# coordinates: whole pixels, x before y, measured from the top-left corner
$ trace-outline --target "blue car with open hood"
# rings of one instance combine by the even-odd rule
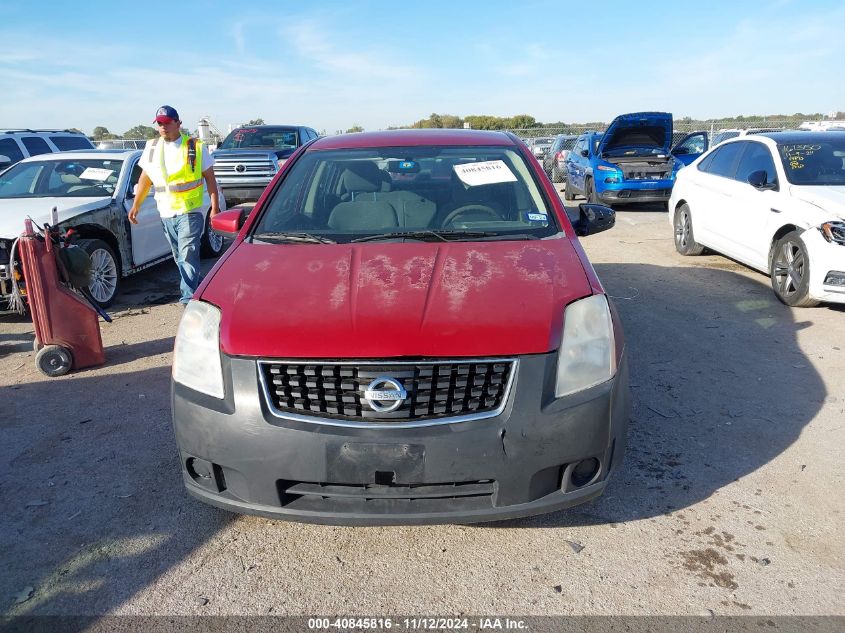
[[[576,194],[583,195],[590,202],[602,202],[606,204],[622,204],[638,202],[667,202],[670,196],[676,173],[684,165],[670,153],[673,127],[672,114],[659,112],[640,112],[621,115],[615,118],[604,133],[590,132],[581,135],[566,160],[567,184],[564,196],[565,200],[573,200]]]

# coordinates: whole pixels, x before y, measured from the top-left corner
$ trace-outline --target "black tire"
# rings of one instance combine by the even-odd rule
[[[587,177],[585,180],[585,187],[584,196],[588,203],[599,203],[599,200],[595,191],[592,179]]]
[[[571,201],[575,199],[575,194],[573,188],[570,184],[568,178],[565,178],[564,201]]]
[[[812,307],[818,305],[819,301],[809,297],[810,265],[806,247],[803,242],[798,231],[793,231],[779,239],[775,244],[770,261],[770,272],[772,288],[779,300],[786,305],[794,307]]]
[[[73,358],[69,349],[56,345],[46,345],[40,349],[36,355],[36,364],[39,370],[48,377],[57,377],[65,374],[71,369],[73,362]]]
[[[81,239],[76,243],[87,252],[91,259],[91,283],[87,287],[100,307],[107,308],[113,303],[119,291],[121,279],[121,272],[120,261],[111,246],[103,240],[97,239]]]
[[[688,205],[685,202],[676,209],[673,225],[674,229],[674,241],[677,252],[685,256],[696,256],[703,253],[704,247],[696,242],[694,237],[691,212]]]
[[[210,212],[206,216],[205,227],[201,241],[200,256],[206,258],[215,258],[220,256],[226,250],[225,241],[223,237],[212,232],[210,223],[211,217]]]

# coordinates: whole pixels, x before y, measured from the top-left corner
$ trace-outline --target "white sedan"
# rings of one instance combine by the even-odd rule
[[[727,141],[710,150],[678,174],[669,205],[676,249],[683,255],[697,255],[709,248],[770,275],[773,290],[781,301],[789,306],[808,307],[822,302],[845,303],[845,132],[814,132],[792,131],[741,137]]]

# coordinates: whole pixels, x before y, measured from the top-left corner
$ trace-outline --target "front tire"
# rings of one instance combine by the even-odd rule
[[[694,237],[691,213],[688,205],[685,203],[678,207],[675,213],[674,224],[674,241],[677,252],[685,256],[694,256],[699,255],[704,251],[704,247],[696,242]]]
[[[588,203],[599,203],[592,179],[590,178],[585,180],[585,189],[584,196]]]
[[[211,215],[209,212],[206,216],[205,227],[201,241],[201,247],[200,251],[201,257],[208,258],[215,258],[221,255],[225,249],[223,237],[213,232],[211,228]]]
[[[119,261],[110,245],[99,239],[81,239],[76,243],[87,252],[91,260],[91,278],[88,288],[98,305],[103,308],[109,307],[113,302],[118,294],[120,283],[120,266]]]
[[[818,300],[810,298],[809,293],[810,268],[807,249],[798,231],[793,231],[781,238],[775,245],[770,264],[771,285],[776,295],[781,302],[791,307],[812,307],[819,304]]]

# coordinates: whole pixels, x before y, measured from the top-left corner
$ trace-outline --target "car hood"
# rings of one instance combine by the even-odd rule
[[[221,349],[231,355],[295,358],[469,357],[549,352],[559,346],[564,308],[570,301],[592,294],[585,271],[569,238],[524,242],[393,243],[345,245],[276,245],[240,243],[223,263],[202,294],[203,299],[223,308],[220,332]]]
[[[111,197],[87,197],[83,198],[49,197],[25,198],[0,199],[0,236],[7,237],[16,237],[24,231],[24,220],[28,217],[32,218],[39,226],[51,222],[51,209],[57,206],[59,221],[63,222],[85,212],[108,206],[111,201]]]
[[[822,218],[821,222],[835,219],[845,220],[845,186],[798,186],[792,185],[790,191],[793,197],[808,203],[818,208]]]
[[[654,149],[663,154],[668,154],[671,145],[673,126],[671,113],[653,112],[640,112],[621,115],[615,118],[608,127],[601,139],[596,153],[601,156],[609,152],[615,155],[623,155],[625,151],[654,153]]]

